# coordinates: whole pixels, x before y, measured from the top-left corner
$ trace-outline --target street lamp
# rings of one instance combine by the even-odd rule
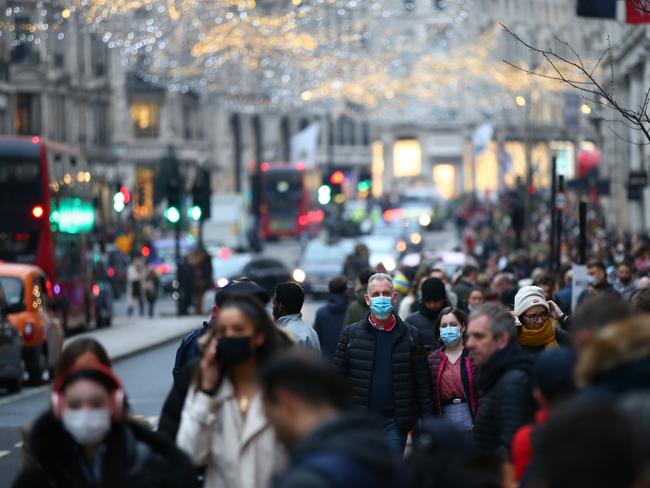
[[[524,107],[526,104],[526,98],[523,96],[520,95],[515,98],[515,100],[516,104],[521,107]]]
[[[584,103],[583,103],[581,107],[581,110],[584,115],[588,115],[591,114],[592,110],[590,106],[588,104]]]

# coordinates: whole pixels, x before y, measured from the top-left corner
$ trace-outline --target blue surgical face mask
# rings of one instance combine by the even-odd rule
[[[370,308],[372,312],[377,318],[382,319],[388,318],[392,311],[393,306],[391,297],[380,296],[378,297],[370,297]]]
[[[448,326],[440,329],[440,337],[445,345],[450,346],[457,344],[461,339],[461,332],[459,327],[454,327]]]

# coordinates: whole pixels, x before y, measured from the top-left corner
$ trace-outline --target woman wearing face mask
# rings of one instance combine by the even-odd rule
[[[478,406],[478,399],[476,377],[476,371],[471,362],[468,351],[464,346],[463,336],[466,328],[467,316],[460,308],[446,307],[440,313],[437,319],[436,326],[443,346],[432,353],[428,359],[434,387],[434,414],[442,416],[458,425],[466,431],[471,431]]]
[[[51,409],[37,420],[30,435],[29,448],[34,461],[24,468],[13,486],[17,488],[28,487],[81,488],[174,487],[183,488],[193,486],[193,471],[189,461],[180,450],[144,427],[127,419],[125,413],[124,392],[120,381],[107,366],[99,363],[86,363],[71,369],[63,376],[58,377],[53,388]]]
[[[518,339],[520,345],[529,352],[536,353],[548,348],[558,347],[560,345],[569,345],[570,341],[567,332],[562,329],[568,318],[553,301],[547,301],[543,290],[536,286],[526,286],[521,288],[515,296],[514,305],[514,314],[520,323]]]
[[[176,444],[189,455],[195,466],[206,466],[204,487],[211,488],[264,487],[270,485],[271,476],[284,466],[286,458],[263,411],[261,395],[257,378],[257,371],[279,346],[279,337],[277,328],[261,304],[253,298],[241,296],[229,300],[223,303],[199,366],[195,380],[186,397]]]

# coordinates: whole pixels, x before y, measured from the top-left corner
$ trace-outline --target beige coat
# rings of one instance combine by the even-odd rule
[[[192,386],[189,391],[183,408],[180,426],[176,440],[179,447],[188,454],[195,466],[206,466],[205,488],[262,488],[270,486],[272,475],[282,470],[286,463],[286,453],[276,439],[274,432],[264,414],[260,393],[256,394],[251,400],[246,417],[242,415],[234,394],[234,387],[228,379],[224,380],[215,396],[209,396]]]

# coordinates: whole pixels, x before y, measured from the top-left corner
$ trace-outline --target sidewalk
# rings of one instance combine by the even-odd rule
[[[201,316],[185,316],[181,317],[156,317],[152,319],[141,317],[119,317],[114,319],[110,327],[77,334],[64,340],[64,346],[70,342],[82,337],[91,337],[97,340],[104,346],[112,360],[119,359],[165,343],[175,339],[179,339],[192,330],[201,326],[205,318]]]

